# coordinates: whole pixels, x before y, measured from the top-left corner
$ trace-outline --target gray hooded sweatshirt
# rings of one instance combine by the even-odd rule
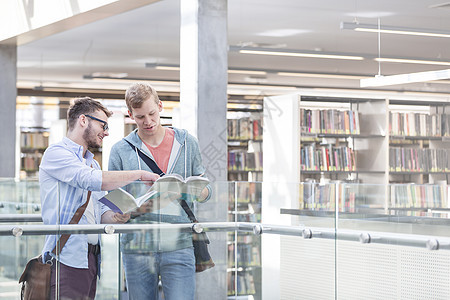
[[[157,229],[154,230],[123,234],[121,238],[121,248],[124,253],[139,253],[171,251],[192,247],[192,237],[191,233],[176,230],[166,231],[168,230],[161,231]],[[167,172],[167,174],[175,173],[180,175],[184,178],[191,176],[204,174],[205,170],[202,161],[197,139],[184,130],[171,127],[174,131],[174,141],[170,155]],[[152,171],[147,165],[139,156],[137,152],[139,149],[150,158],[154,160],[153,156],[139,137],[136,129],[127,136],[112,147],[109,160],[109,170],[143,170]],[[191,223],[186,214],[179,204],[175,202],[166,203],[166,202],[157,203],[153,202],[156,207],[152,212],[141,215],[129,221],[131,223]],[[123,187],[136,198],[144,193],[150,188],[142,183],[135,182]],[[186,195],[182,196],[187,203],[193,210],[193,199]],[[211,187],[208,185],[209,195],[205,201],[209,199],[211,194]],[[137,149],[133,149],[125,140],[134,145]]]

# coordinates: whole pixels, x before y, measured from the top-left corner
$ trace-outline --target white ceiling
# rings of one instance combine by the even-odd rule
[[[18,86],[50,85],[87,86],[94,84],[92,80],[83,79],[83,75],[89,75],[95,72],[108,73],[127,73],[129,77],[139,77],[165,79],[178,79],[178,72],[157,70],[145,67],[145,63],[179,64],[179,31],[180,21],[179,0],[163,0],[156,3],[45,38],[18,47]],[[354,22],[377,24],[379,16],[381,25],[422,28],[450,31],[450,8],[430,8],[434,5],[441,4],[447,0],[320,0],[314,1],[293,0],[228,0],[228,44],[232,46],[253,43],[263,47],[275,45],[289,49],[352,53],[378,57],[378,34],[340,30],[340,22]],[[228,57],[229,68],[266,69],[311,72],[376,75],[380,66],[372,60],[354,61],[240,54],[230,51]],[[382,56],[405,57],[450,61],[450,38],[444,38],[381,34],[380,52]],[[248,76],[229,74],[229,82],[241,82],[258,81],[268,84],[283,84],[308,87],[332,87],[359,88],[359,80],[295,78],[268,74],[266,78],[249,78]],[[381,74],[386,75],[446,69],[450,67],[413,64],[381,63]],[[450,93],[450,83],[427,83],[390,86],[384,89],[410,90],[431,92]],[[273,30],[291,30],[293,35],[278,37],[269,35]],[[120,84],[114,83],[113,87],[123,88]]]

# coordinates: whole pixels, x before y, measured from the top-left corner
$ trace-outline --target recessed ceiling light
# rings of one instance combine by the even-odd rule
[[[250,42],[240,42],[235,45],[238,47],[252,47],[269,48],[273,49],[286,48],[287,46],[287,44],[283,43],[277,43],[279,44],[271,43],[257,43],[249,41]]]
[[[277,29],[273,30],[270,30],[259,33],[257,35],[261,36],[276,37],[284,37],[297,35],[305,33],[311,32],[310,30],[296,29]]]
[[[450,79],[450,68],[445,70],[433,71],[423,72],[404,74],[393,75],[387,76],[377,76],[360,80],[360,86],[363,87],[381,86],[392,85],[405,84],[410,83],[423,82],[446,79]]]
[[[359,17],[364,18],[380,18],[390,16],[392,16],[396,14],[392,12],[380,12],[372,11],[368,11],[366,12],[356,12],[347,13],[346,15],[357,18]]]
[[[383,25],[379,26],[374,24],[365,24],[353,22],[349,23],[350,22],[341,22],[341,29],[349,29],[357,31],[379,33],[397,34],[404,35],[429,36],[432,37],[450,37],[450,31],[438,30],[434,29],[414,28],[407,27],[387,26]]]
[[[102,77],[119,78],[124,78],[128,76],[128,73],[119,73],[101,72],[95,72],[91,74],[93,75],[91,76],[96,77]]]

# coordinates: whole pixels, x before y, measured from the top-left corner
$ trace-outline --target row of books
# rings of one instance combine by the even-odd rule
[[[330,144],[325,146],[316,146],[316,144],[309,144],[311,145],[306,145],[301,148],[301,170],[316,171],[356,171],[356,151],[346,146],[334,146]]]
[[[39,166],[42,158],[42,153],[23,153],[21,159],[21,169],[27,171],[37,171],[39,170]]]
[[[232,191],[233,195],[236,195],[238,204],[239,203],[248,203],[259,204],[261,203],[262,183],[260,182],[237,182],[231,187],[235,190]],[[234,201],[230,201],[230,203],[233,202],[234,204]]]
[[[239,119],[228,119],[227,121],[228,139],[233,140],[261,140],[263,134],[262,121],[261,119],[241,118]]]
[[[445,172],[450,171],[450,149],[440,149],[399,147],[391,147],[389,150],[389,169],[393,172]]]
[[[357,189],[337,181],[326,184],[319,184],[315,182],[307,182],[300,184],[299,196],[299,208],[304,210],[323,211],[356,212],[360,209],[371,208],[382,208],[382,205],[378,204],[370,205],[371,198],[377,198],[374,194],[364,190],[358,191]],[[423,216],[428,214],[427,209],[437,209],[449,208],[448,197],[448,189],[446,184],[426,184],[422,185],[412,184],[391,184],[389,187],[389,199],[390,207],[394,214],[399,214]],[[416,210],[419,208],[424,208],[424,210]],[[445,216],[450,213],[444,212]],[[379,201],[375,199],[374,203]],[[395,208],[401,208],[396,211]]]
[[[390,186],[390,203],[392,208],[448,208],[447,191],[447,185],[441,184],[427,184],[423,185],[411,184],[394,184]]]
[[[230,243],[228,246],[228,267],[235,267],[235,257],[237,257],[237,263],[238,267],[252,267],[261,265],[260,247],[258,244],[250,243],[238,243],[236,248],[236,243]],[[234,250],[237,249],[237,251]],[[237,256],[234,255],[237,254]]]
[[[351,110],[339,110],[333,109],[321,110],[300,108],[300,119],[301,133],[313,133],[317,134],[321,133],[328,134],[360,134],[359,113]]]
[[[349,189],[344,189],[345,185],[338,183],[320,184],[313,182],[306,182],[299,185],[300,190],[299,193],[299,208],[301,209],[319,211],[329,211],[350,212],[355,212],[356,204],[356,192]]]
[[[248,152],[244,150],[230,150],[228,153],[228,170],[233,171],[262,171],[263,162],[262,159],[263,159],[262,152],[258,151],[254,152]]]
[[[391,135],[406,136],[435,136],[439,137],[444,136],[450,136],[450,115],[442,114],[427,114],[423,113],[401,112],[390,112],[389,117],[389,131]]]
[[[252,295],[256,293],[254,278],[253,273],[245,271],[243,272],[227,272],[228,292],[228,296],[232,296],[236,294],[239,295]]]
[[[247,222],[256,223],[260,222],[261,218],[261,214],[259,212],[255,213],[251,213],[247,211],[246,212],[238,211],[232,211],[230,217],[230,221],[235,222]]]
[[[40,132],[22,132],[20,136],[20,142],[21,148],[46,149],[48,146],[49,141],[48,136],[47,136]]]

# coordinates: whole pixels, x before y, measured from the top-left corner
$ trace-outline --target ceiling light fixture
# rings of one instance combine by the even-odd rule
[[[376,76],[372,78],[361,79],[360,84],[361,87],[374,87],[379,86],[394,85],[411,83],[441,80],[450,78],[450,68],[445,70],[423,72],[404,74],[385,76]]]
[[[357,60],[372,59],[378,62],[395,63],[423,64],[430,65],[439,65],[450,66],[450,61],[432,60],[426,60],[428,59],[405,57],[406,58],[384,57],[375,57],[374,55],[362,54],[336,53],[330,53],[309,51],[309,52],[297,50],[276,50],[264,48],[246,47],[230,46],[230,51],[246,54],[272,55],[285,56],[293,56],[302,57],[319,58],[340,59]]]
[[[266,71],[262,70],[247,69],[243,68],[239,69],[229,68],[227,73],[236,74],[240,74],[261,75],[266,75],[267,73]],[[147,63],[144,65],[148,68],[153,68],[158,70],[162,70],[179,71],[180,69],[179,65],[167,64]]]
[[[372,24],[366,24],[345,22],[341,22],[341,29],[348,29],[357,31],[366,32],[395,34],[406,35],[424,36],[433,37],[443,37],[450,38],[450,32],[448,31],[429,29],[412,28],[406,27],[382,26],[378,29],[378,25]]]
[[[381,58],[376,58],[373,60],[380,62],[397,63],[401,63],[420,64],[439,65],[450,66],[450,62],[448,61],[428,60],[417,59],[399,58],[387,58],[379,57]]]
[[[166,80],[147,78],[135,77],[126,77],[120,78],[104,76],[85,75],[84,74],[83,79],[87,79],[99,81],[103,81],[114,82],[123,83],[127,81],[145,81],[157,84],[174,85],[178,85],[180,81],[176,80],[170,80],[166,79]]]
[[[238,52],[244,54],[266,55],[281,56],[291,56],[296,57],[315,58],[330,59],[353,60],[364,60],[364,57],[362,56],[351,54],[327,52],[312,51],[302,50],[291,50],[287,49],[281,50],[276,50],[268,48],[246,47],[242,47],[230,46],[230,51]]]
[[[300,77],[317,78],[321,78],[342,79],[350,79],[359,80],[363,78],[367,78],[368,76],[367,75],[347,74],[340,74],[320,73],[296,72],[277,72],[276,74],[280,76],[295,77]]]

